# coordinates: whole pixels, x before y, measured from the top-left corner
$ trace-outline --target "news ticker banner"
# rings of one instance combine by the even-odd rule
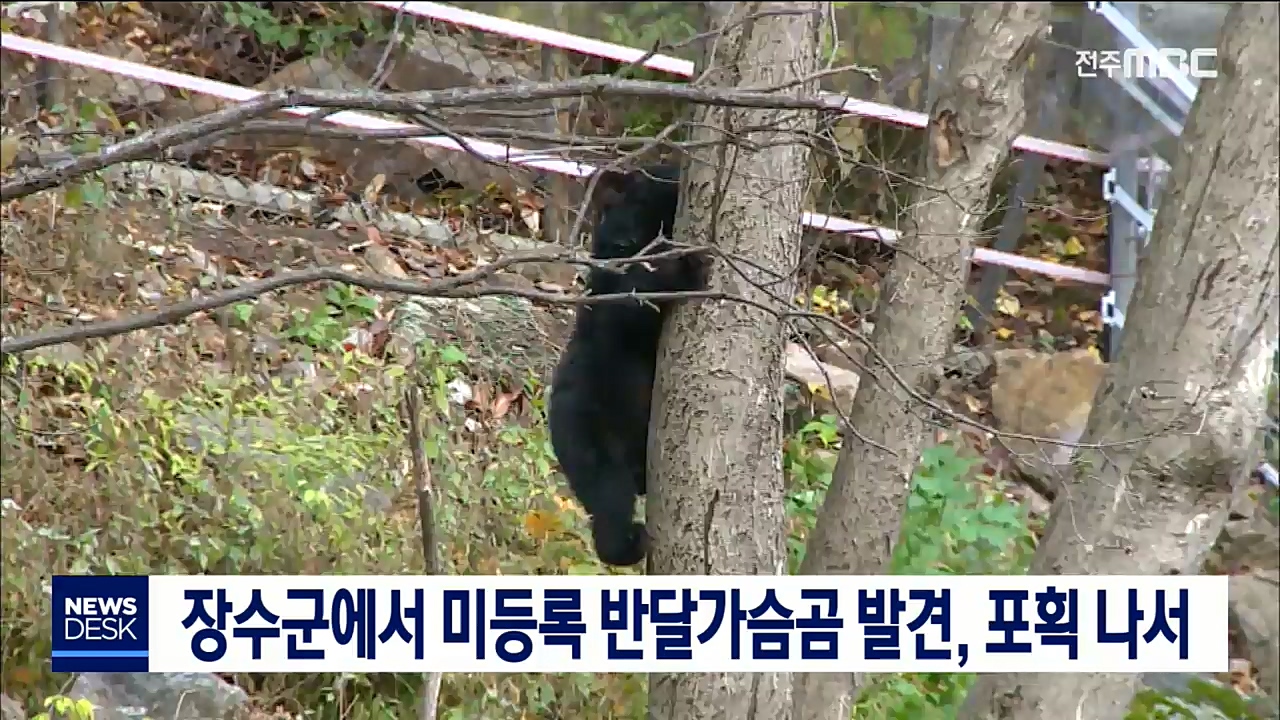
[[[1220,672],[1228,669],[1228,583],[1226,577],[1170,576],[290,576],[56,576],[53,581],[53,671],[58,672],[590,672],[1028,672],[1061,673]]]

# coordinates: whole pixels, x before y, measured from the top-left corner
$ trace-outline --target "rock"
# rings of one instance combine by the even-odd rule
[[[564,249],[559,246],[528,238],[500,233],[483,234],[464,231],[458,238],[461,247],[475,251],[488,250],[500,257],[504,258],[526,254],[533,255],[554,253]],[[508,273],[517,275],[536,283],[546,283],[563,287],[572,287],[581,267],[562,262],[528,262],[515,264],[508,269]]]
[[[396,307],[390,328],[391,336],[387,346],[388,352],[400,362],[412,364],[415,346],[427,339],[439,346],[457,345],[466,352],[468,368],[476,377],[494,381],[504,378],[520,383],[528,374],[547,379],[558,356],[557,344],[564,341],[565,328],[558,324],[554,315],[520,298],[495,296],[471,299],[456,299],[425,297],[409,298]]]
[[[407,50],[399,37],[391,39],[395,44],[384,62],[384,44],[370,42],[342,62],[318,55],[295,61],[254,87],[267,92],[288,86],[333,90],[365,90],[376,71],[386,71],[386,90],[408,92],[471,86],[484,86],[538,79],[537,73],[527,65],[488,58],[480,49],[466,46],[455,37],[419,30]],[[384,189],[409,200],[423,195],[416,181],[433,170],[444,178],[478,194],[496,186],[509,197],[516,197],[518,189],[532,187],[535,173],[518,166],[487,162],[467,152],[408,141],[371,142],[298,135],[231,136],[218,142],[220,146],[233,150],[300,145],[310,147],[343,166],[357,188],[365,188],[380,176]],[[548,131],[546,116],[554,112],[551,101],[491,104],[461,113],[437,114],[435,119],[465,136],[467,125],[491,127],[497,122],[509,127],[542,132]],[[171,103],[166,115],[172,120],[223,108],[228,102],[216,98],[202,97],[187,103]],[[524,116],[495,116],[494,111],[517,110]],[[181,157],[192,144],[173,150]],[[520,146],[538,150],[536,143],[525,143]]]
[[[372,484],[367,473],[360,471],[337,474],[327,480],[323,489],[339,501],[344,503],[348,497],[358,497],[366,511],[376,514],[384,514],[390,511],[392,507],[392,498],[386,492]]]
[[[210,413],[181,415],[178,419],[179,426],[187,428],[188,432],[184,443],[189,450],[198,453],[233,442],[243,445],[248,445],[259,439],[279,439],[282,430],[270,419],[252,416],[235,416],[230,418]]]
[[[31,351],[32,355],[54,367],[59,368],[74,364],[79,365],[85,365],[87,361],[86,355],[80,346],[70,343],[60,343],[60,344],[39,348]]]
[[[818,415],[835,411],[831,404],[847,413],[851,407],[860,379],[858,372],[818,361],[804,348],[798,344],[790,343],[786,347],[785,366],[786,375],[802,383],[809,391],[811,395],[816,395],[824,401],[816,403]],[[830,400],[822,396],[830,394]]]
[[[276,467],[291,462],[288,455],[270,450],[269,446],[292,442],[298,436],[292,429],[271,418],[256,416],[235,416],[230,418],[213,412],[205,414],[186,414],[177,418],[177,426],[183,430],[182,442],[192,453],[218,451],[217,457],[208,459],[230,469],[227,475],[244,478],[255,477],[254,469]],[[370,478],[365,472],[338,472],[317,481],[315,488],[329,493],[339,505],[345,506],[356,500],[370,513],[384,513],[391,508],[391,497],[372,483]],[[317,373],[316,382],[322,383],[330,380],[325,373]]]
[[[76,699],[88,699],[97,706],[94,715],[95,720],[140,720],[144,718],[164,718],[168,720],[213,720],[232,717],[236,711],[247,703],[248,697],[244,690],[225,681],[211,673],[86,673],[79,676],[67,696]]]
[[[385,48],[382,43],[370,43],[347,59],[347,65],[358,77],[371,78],[378,67],[386,67],[386,87],[390,91],[409,92],[440,90],[455,87],[480,87],[540,80],[539,72],[525,63],[495,56],[465,43],[459,36],[419,28],[409,48],[397,40],[385,63],[381,63]],[[416,149],[419,156],[416,178],[432,168],[445,178],[476,193],[494,185],[510,198],[515,198],[517,189],[533,187],[535,174],[518,166],[486,162],[467,152],[420,145]],[[552,101],[522,102],[513,101],[475,106],[462,111],[447,111],[436,116],[453,130],[465,136],[469,127],[492,127],[498,124],[506,129],[545,132],[550,129],[548,122],[555,112]],[[522,140],[513,144],[526,149],[543,149],[547,144]]]
[[[0,720],[25,720],[26,714],[22,704],[6,694],[0,695]]]
[[[1236,575],[1257,571],[1273,573],[1280,572],[1280,530],[1277,526],[1273,514],[1266,505],[1267,497],[1258,486],[1248,486],[1233,494],[1229,517],[1217,542],[1211,568],[1214,573]]]
[[[992,388],[992,408],[998,428],[1004,431],[1052,438],[1075,443],[1083,435],[1097,388],[1106,370],[1106,364],[1088,350],[1076,350],[1049,354],[1023,349],[1011,349],[995,352],[996,376]],[[1042,479],[1051,487],[1056,486],[1059,474],[1071,461],[1073,450],[1070,446],[1006,438],[1000,439],[1024,471]]]
[[[1280,618],[1275,610],[1280,606],[1280,573],[1270,572],[1267,577],[1257,574],[1234,576],[1230,579],[1229,600],[1229,623],[1243,642],[1250,660],[1258,672],[1258,685],[1275,700],[1280,693]]]
[[[952,347],[952,352],[943,361],[944,372],[948,375],[957,377],[966,382],[984,374],[990,367],[994,361],[993,355],[982,350],[957,345]]]

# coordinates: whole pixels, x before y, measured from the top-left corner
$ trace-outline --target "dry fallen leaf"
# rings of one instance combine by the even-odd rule
[[[538,233],[540,229],[541,213],[538,208],[522,204],[520,212],[521,218],[529,229],[535,233]]]
[[[501,393],[495,399],[492,406],[491,411],[492,416],[496,419],[503,418],[510,408],[512,403],[516,396],[516,393]]]
[[[1014,331],[1008,328],[1003,327],[996,329],[995,333],[997,338],[1001,340],[1008,340],[1014,336]]]
[[[1019,313],[1021,309],[1019,299],[1002,291],[996,300],[995,305],[996,310],[1005,316],[1016,317]]]
[[[965,393],[964,398],[966,406],[971,413],[978,414],[983,410],[983,403],[971,395]]]
[[[405,280],[408,276],[400,266],[398,261],[390,251],[380,245],[370,245],[364,253],[364,259],[367,266],[378,274]]]

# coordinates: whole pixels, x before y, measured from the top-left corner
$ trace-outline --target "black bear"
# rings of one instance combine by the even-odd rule
[[[640,564],[647,554],[645,527],[634,519],[636,497],[646,493],[646,458],[651,399],[659,340],[667,304],[635,299],[578,306],[573,333],[553,375],[548,423],[553,448],[571,489],[591,519],[596,552],[601,561],[614,567]],[[657,237],[671,237],[678,201],[679,169],[668,165],[600,177],[596,190],[603,195],[591,243],[591,256],[602,259],[628,258],[647,248]],[[637,263],[610,270],[593,268],[588,272],[586,292],[593,295],[696,290],[702,286],[703,269],[697,255],[651,263]],[[648,255],[672,248],[661,242],[648,250]]]

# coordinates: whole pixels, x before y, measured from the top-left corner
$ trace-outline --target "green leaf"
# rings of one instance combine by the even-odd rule
[[[82,183],[70,183],[65,186],[64,197],[64,202],[68,207],[75,208],[79,208],[84,207],[85,203]]]
[[[467,358],[466,354],[459,348],[455,345],[449,345],[442,349],[441,354],[441,358],[444,363],[450,365],[462,364],[466,362]]]

